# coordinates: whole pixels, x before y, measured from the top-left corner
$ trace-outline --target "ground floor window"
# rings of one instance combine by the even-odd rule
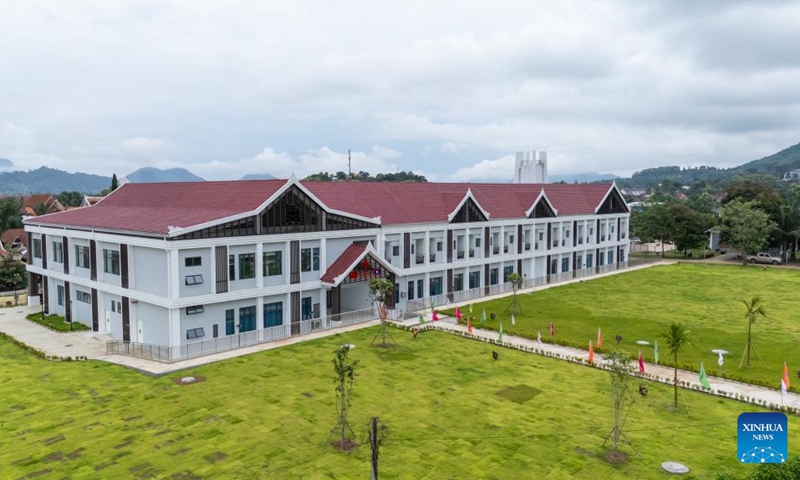
[[[582,264],[583,259],[582,255],[577,255],[576,260],[576,268],[582,268],[583,265]]]
[[[282,302],[276,302],[264,304],[264,328],[282,325],[283,321]]]
[[[557,263],[557,259],[551,259],[550,272],[552,274],[554,274],[558,272],[557,267],[558,267]]]
[[[625,250],[623,250],[621,249],[619,253],[619,260],[620,262],[624,262],[625,260]]]
[[[240,333],[251,331],[256,329],[256,306],[250,307],[244,307],[239,309],[239,329]]]
[[[417,282],[417,298],[424,298],[424,280],[422,279],[418,279]]]
[[[232,310],[226,310],[226,319],[225,323],[226,327],[226,335],[233,335],[235,332],[235,311],[231,309]]]
[[[458,273],[460,274],[455,274],[453,277],[453,286],[452,290],[455,291],[459,291],[463,290],[463,273]]]
[[[605,256],[601,253],[599,253],[598,256],[598,266],[600,266],[604,265],[604,258]]]
[[[562,270],[560,271],[564,272],[568,272],[569,270],[569,258],[562,258],[561,262],[562,264],[561,266]]]
[[[64,306],[65,289],[63,285],[57,285],[57,305],[62,306]]]
[[[608,253],[607,251],[607,258],[608,258],[607,262],[608,264],[612,264],[613,262],[613,251],[609,251]]]
[[[587,254],[586,257],[586,267],[589,268],[593,267],[593,254]]]
[[[497,268],[491,268],[490,271],[490,285],[494,285],[498,284],[498,279],[499,269]]]
[[[505,268],[504,266],[503,276],[504,282],[508,282],[508,278],[513,272],[513,266],[506,266]]]
[[[312,297],[303,297],[301,301],[301,305],[302,319],[307,320],[312,318]]]
[[[415,297],[414,293],[415,293],[414,281],[409,281],[408,284],[408,289],[407,293],[408,297],[409,300],[413,300]]]
[[[471,289],[480,287],[480,271],[474,271],[469,273],[469,288]]]
[[[435,277],[430,279],[430,296],[439,295],[442,293],[442,277]]]

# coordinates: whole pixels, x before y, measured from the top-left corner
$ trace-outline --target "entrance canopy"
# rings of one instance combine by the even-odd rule
[[[397,273],[392,267],[390,263],[384,261],[370,243],[354,243],[347,248],[330,266],[321,279],[323,286],[332,288],[344,284],[368,281],[373,278],[381,278],[394,279]]]

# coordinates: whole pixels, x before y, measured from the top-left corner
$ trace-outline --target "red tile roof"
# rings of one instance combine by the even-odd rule
[[[445,222],[470,189],[477,202],[490,214],[490,219],[522,218],[543,189],[559,216],[592,214],[610,189],[610,184],[544,184],[432,183],[301,182],[304,187],[331,209],[370,218],[381,217],[381,225]],[[121,230],[163,235],[169,234],[170,227],[186,228],[255,210],[284,185],[286,180],[234,181],[165,183],[129,183],[122,186],[101,202],[89,207],[27,219],[26,224],[47,224],[111,230]]]
[[[20,242],[24,248],[27,240],[27,235],[24,229],[20,228],[10,229],[2,233],[2,245],[10,247],[16,238],[19,238]]]
[[[335,284],[336,278],[346,273],[352,268],[354,264],[364,252],[367,248],[366,244],[351,244],[331,265],[321,278],[322,283]]]

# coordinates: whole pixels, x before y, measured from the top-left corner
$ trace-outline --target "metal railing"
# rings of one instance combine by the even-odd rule
[[[460,291],[456,291],[431,297],[408,301],[406,308],[407,312],[416,312],[430,308],[432,299],[435,307],[439,308],[450,303],[458,303],[478,299],[489,296],[511,292],[513,288],[510,282],[490,285]],[[520,289],[524,289],[581,278],[627,268],[627,262],[616,263],[560,273],[555,273],[540,277],[525,279]]]
[[[106,342],[106,354],[111,355],[124,355],[166,363],[171,363],[270,342],[294,336],[298,336],[366,322],[379,318],[377,308],[373,307],[366,309],[342,313],[324,318],[316,318],[293,323],[260,329],[172,347],[117,340],[110,340]],[[390,318],[396,318],[400,313],[390,309],[387,313]]]

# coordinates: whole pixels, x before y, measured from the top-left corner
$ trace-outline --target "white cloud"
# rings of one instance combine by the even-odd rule
[[[147,137],[137,137],[135,138],[127,139],[120,142],[120,145],[124,148],[134,153],[151,154],[162,151],[172,146],[172,143],[167,140]]]

